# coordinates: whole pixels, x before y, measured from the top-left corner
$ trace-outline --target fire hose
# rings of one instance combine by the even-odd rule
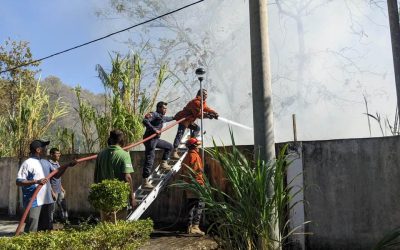
[[[39,184],[36,188],[25,210],[17,228],[15,234],[17,236],[19,235],[23,225],[35,199],[43,184]],[[125,150],[132,148],[141,144],[157,136],[157,133],[155,133],[138,142],[131,144],[128,145],[122,148]],[[49,180],[61,170],[63,170],[69,167],[70,163],[69,164],[61,166],[60,168],[56,169],[49,174],[45,179]],[[183,118],[173,123],[160,130],[160,132],[163,132],[167,130],[180,123],[186,119],[186,117]],[[97,158],[97,154],[91,156],[85,157],[78,159],[75,160],[76,163],[79,163]]]

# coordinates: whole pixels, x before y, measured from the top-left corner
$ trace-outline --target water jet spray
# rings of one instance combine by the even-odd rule
[[[253,130],[253,128],[249,127],[231,120],[224,118],[220,116],[219,115],[218,120],[235,126],[237,126],[247,130]]]

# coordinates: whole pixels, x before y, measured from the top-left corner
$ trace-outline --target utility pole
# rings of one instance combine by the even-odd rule
[[[267,161],[275,159],[275,149],[274,134],[273,117],[272,94],[269,52],[268,17],[268,0],[249,0],[251,48],[252,84],[253,110],[254,134],[254,146],[257,153],[259,152],[260,159]]]
[[[397,105],[398,109],[396,110],[399,110],[400,104],[400,29],[399,14],[397,0],[387,0],[390,29],[392,49],[394,69],[396,89],[397,99]]]
[[[254,141],[254,148],[256,153],[260,160],[269,161],[275,159],[275,148],[274,135],[273,116],[272,95],[271,76],[270,72],[269,49],[268,20],[268,0],[249,0],[250,28],[251,52],[252,84]],[[277,222],[273,226],[273,231],[269,237],[276,240],[280,240],[280,234]],[[256,248],[261,250],[268,249],[267,245],[262,237],[258,240]],[[267,183],[269,196],[272,197],[274,191],[272,183]],[[279,244],[275,243],[273,249],[280,249]]]

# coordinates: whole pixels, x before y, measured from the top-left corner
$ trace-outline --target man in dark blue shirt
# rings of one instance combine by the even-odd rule
[[[143,177],[143,181],[142,188],[151,189],[155,187],[150,183],[148,179],[151,173],[152,168],[154,161],[156,148],[163,149],[164,151],[162,158],[162,162],[160,167],[165,170],[170,170],[172,166],[169,166],[167,162],[171,152],[173,148],[172,144],[164,140],[160,139],[161,131],[164,123],[168,122],[173,120],[173,117],[169,117],[165,116],[167,109],[167,103],[161,101],[157,103],[155,112],[151,112],[145,115],[143,122],[146,128],[143,138],[150,136],[156,132],[157,136],[148,141],[144,143],[145,147],[145,160],[142,177]]]

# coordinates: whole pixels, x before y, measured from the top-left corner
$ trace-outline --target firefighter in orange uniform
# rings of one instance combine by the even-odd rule
[[[199,151],[198,146],[201,145],[201,142],[195,138],[191,138],[185,143],[188,149],[188,153],[182,163],[183,169],[182,175],[186,176],[195,174],[194,178],[200,185],[204,186],[204,182],[203,175],[204,170],[202,160]],[[202,211],[205,207],[205,203],[201,201],[199,197],[198,197],[189,190],[185,190],[186,194],[188,209],[189,209],[187,234],[205,235],[204,231],[201,231],[199,227],[200,221],[202,215]],[[189,167],[192,171],[188,170]]]
[[[179,111],[174,117],[175,120],[179,120],[185,117],[188,117],[184,121],[179,124],[177,133],[173,144],[174,148],[171,158],[179,159],[179,156],[177,152],[177,149],[183,136],[186,129],[189,128],[191,131],[191,137],[195,137],[199,134],[200,128],[195,122],[197,118],[201,118],[201,89],[197,93],[196,97],[192,100],[185,106],[183,110]],[[212,109],[208,107],[206,103],[207,95],[207,90],[203,88],[203,117],[210,119],[218,119],[218,113]]]

